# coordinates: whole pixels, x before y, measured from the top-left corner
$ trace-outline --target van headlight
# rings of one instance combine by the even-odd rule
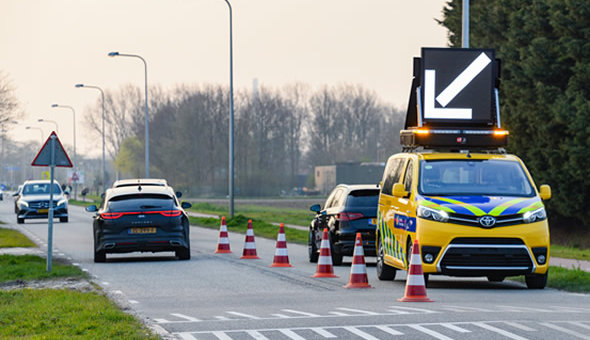
[[[531,223],[543,220],[547,218],[546,212],[544,208],[539,208],[539,209],[532,211],[525,212],[522,216],[525,223]]]
[[[421,218],[432,220],[439,222],[447,222],[449,218],[449,216],[447,212],[430,208],[420,205],[417,210],[417,216]]]

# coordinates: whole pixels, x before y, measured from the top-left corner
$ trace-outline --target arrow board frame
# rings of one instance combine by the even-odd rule
[[[45,166],[68,167],[74,167],[71,161],[59,139],[54,130],[52,132],[30,165],[35,166]],[[52,136],[55,136],[55,164],[51,164],[51,140]]]
[[[422,48],[421,67],[421,80],[422,122],[428,126],[490,126],[494,125],[496,115],[494,90],[498,73],[498,67],[493,49],[466,49],[444,48]]]

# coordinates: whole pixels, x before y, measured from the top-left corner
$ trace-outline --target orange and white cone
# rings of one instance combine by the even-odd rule
[[[260,259],[258,258],[256,249],[254,233],[252,225],[252,221],[251,218],[248,222],[248,227],[246,235],[244,248],[243,251],[243,255],[240,259]]]
[[[230,245],[228,235],[225,216],[223,216],[221,222],[219,238],[218,242],[217,249],[214,253],[231,253]]]
[[[317,267],[316,274],[311,277],[317,278],[322,277],[339,277],[334,274],[333,265],[330,248],[330,244],[328,236],[328,229],[324,227],[323,233]]]
[[[279,228],[279,232],[277,238],[276,249],[274,259],[270,267],[292,267],[289,262],[289,260],[286,241],[286,237],[284,231],[284,225],[285,224],[281,223]]]
[[[409,269],[406,281],[406,288],[404,297],[397,300],[401,302],[434,302],[427,297],[425,283],[422,266],[418,241],[415,239],[413,246]]]
[[[356,237],[350,276],[349,283],[344,288],[372,288],[368,282],[368,278],[364,256],[364,249],[363,249],[361,233],[357,233]]]

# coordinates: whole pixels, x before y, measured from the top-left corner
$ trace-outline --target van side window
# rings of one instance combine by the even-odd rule
[[[382,192],[383,194],[392,195],[392,188],[395,183],[399,182],[403,170],[403,166],[405,163],[405,159],[401,158],[396,158],[391,161],[388,165],[386,169],[386,175],[383,185]]]
[[[412,160],[409,160],[406,171],[405,175],[404,182],[405,191],[410,192],[411,192],[411,189],[413,177],[413,164]]]

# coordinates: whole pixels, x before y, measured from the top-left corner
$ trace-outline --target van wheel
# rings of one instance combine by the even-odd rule
[[[413,243],[411,239],[411,238],[408,237],[407,245],[406,250],[406,259],[407,265],[406,269],[409,273],[410,266],[411,264],[411,259],[413,248]]]
[[[319,255],[317,247],[315,240],[315,232],[311,228],[309,232],[308,247],[308,254],[309,262],[312,263],[317,263],[318,261]]]
[[[377,237],[378,247],[376,267],[377,276],[379,280],[394,280],[396,275],[396,269],[386,264],[384,260],[384,249],[379,234]]]
[[[548,272],[544,273],[546,274],[531,274],[525,275],[525,281],[528,289],[543,289],[546,285],[548,276]]]

